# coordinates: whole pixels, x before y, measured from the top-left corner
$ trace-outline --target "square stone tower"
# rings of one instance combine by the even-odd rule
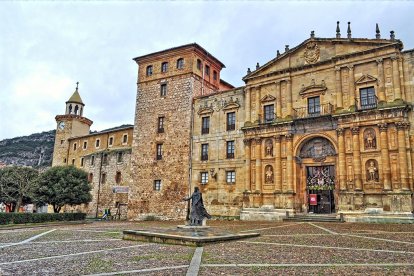
[[[194,108],[193,101],[194,97],[218,93],[224,84],[220,80],[220,72],[224,65],[199,45],[194,43],[177,47],[135,58],[134,60],[138,65],[137,95],[132,148],[131,167],[131,178],[128,209],[128,218],[133,220],[155,215],[167,218],[184,218],[186,213],[186,203],[181,200],[189,194],[191,166],[191,148],[193,112]]]

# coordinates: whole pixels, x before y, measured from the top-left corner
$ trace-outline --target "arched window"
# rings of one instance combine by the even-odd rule
[[[121,172],[117,171],[116,173],[115,180],[117,184],[120,184],[122,179],[122,175]]]
[[[79,109],[78,105],[76,105],[74,111],[75,115],[78,115],[78,111]]]
[[[70,104],[69,106],[68,113],[71,114],[72,114],[72,105]]]
[[[93,173],[89,173],[88,178],[88,182],[91,183],[92,183],[93,179]]]
[[[177,61],[177,69],[183,69],[184,67],[184,59],[183,58],[179,58]]]
[[[197,69],[200,70],[202,69],[202,63],[200,59],[197,59]]]
[[[82,116],[83,114],[83,108],[81,106],[80,110],[80,114],[78,115]]]
[[[153,72],[153,67],[154,66],[150,65],[146,67],[146,76],[151,76]]]
[[[161,72],[164,73],[168,71],[168,62],[163,62],[161,66]]]

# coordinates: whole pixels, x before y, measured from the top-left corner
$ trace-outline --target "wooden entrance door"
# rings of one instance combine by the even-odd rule
[[[306,187],[308,198],[308,213],[329,214],[335,212],[335,202],[334,198],[335,182],[335,166],[331,165],[325,166],[306,166]]]

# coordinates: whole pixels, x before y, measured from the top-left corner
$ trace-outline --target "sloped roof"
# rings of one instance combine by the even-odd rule
[[[84,105],[83,101],[82,100],[78,91],[78,89],[76,89],[72,96],[69,99],[66,103],[78,103]]]

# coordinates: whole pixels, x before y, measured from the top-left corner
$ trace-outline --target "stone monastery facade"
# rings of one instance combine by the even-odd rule
[[[82,157],[86,171],[99,176],[99,171],[89,166],[91,156],[98,158],[101,151],[118,152],[108,146],[107,140],[112,134],[115,138],[127,133],[127,143],[118,145],[117,150],[125,153],[124,166],[109,162],[105,168],[108,175],[121,171],[123,178],[122,185],[128,185],[128,219],[134,220],[154,215],[165,218],[185,218],[187,205],[182,200],[196,186],[200,187],[207,210],[214,216],[237,217],[244,219],[280,219],[288,213],[341,213],[346,217],[368,216],[373,213],[388,216],[410,216],[413,210],[414,137],[412,104],[414,99],[414,50],[403,50],[403,44],[391,33],[390,38],[382,39],[378,27],[375,39],[353,38],[349,24],[346,38],[341,37],[338,23],[336,36],[332,38],[317,38],[312,31],[311,37],[292,49],[287,45],[284,53],[277,52],[277,56],[262,66],[257,65],[254,71],[249,70],[243,78],[245,86],[236,88],[220,79],[220,72],[226,66],[197,44],[189,44],[135,58],[138,68],[137,98],[134,126],[101,133],[87,134],[91,121],[83,117],[83,103],[78,109],[80,113],[69,112],[56,118],[58,126],[53,165],[71,163],[81,167]],[[83,141],[93,145],[99,136],[105,148],[82,149]],[[94,188],[94,201],[89,209],[96,209],[96,188]],[[59,129],[62,121],[72,130]],[[82,102],[71,99],[67,104],[77,105]],[[108,203],[115,200],[114,195],[106,197]]]

